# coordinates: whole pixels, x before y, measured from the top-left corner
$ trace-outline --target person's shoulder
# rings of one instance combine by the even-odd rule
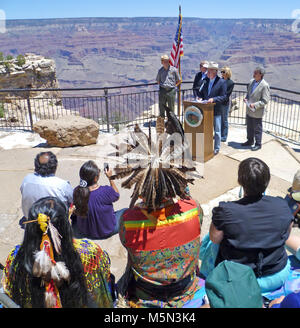
[[[244,206],[243,201],[243,199],[238,199],[240,200],[230,201],[222,201],[218,204],[220,205],[214,208],[216,209],[215,211],[219,213],[222,213],[222,215],[225,215],[225,213],[229,214],[234,212],[238,210],[238,211],[243,210]]]
[[[186,207],[188,209],[192,208],[196,208],[199,206],[197,205],[201,206],[199,202],[198,204],[197,201],[195,199],[191,198],[183,198],[185,199],[181,199],[177,201],[177,204],[181,207]]]
[[[269,83],[264,79],[263,78],[261,82],[262,84],[263,85],[267,87],[269,87]]]
[[[221,209],[225,209],[235,207],[239,204],[234,201],[221,201],[220,203],[219,201],[219,206],[217,206]]]
[[[290,207],[289,209],[288,203],[285,199],[279,196],[272,196],[267,195],[263,196],[262,200],[269,203],[273,208],[279,208],[286,211],[290,212]]]
[[[218,83],[222,85],[224,84],[225,85],[226,84],[226,80],[225,80],[222,78],[218,76],[216,76],[216,83]]]
[[[171,65],[170,64],[170,69],[169,67],[170,71],[174,72],[178,72],[178,69],[175,67]]]
[[[216,214],[225,212],[233,207],[235,207],[235,206],[234,202],[229,202],[231,201],[225,202],[226,201],[223,201],[219,202],[219,205],[213,208],[213,213],[215,213]]]
[[[53,183],[58,186],[61,187],[71,186],[69,182],[68,181],[54,175],[52,176],[45,177],[50,181],[52,180]]]
[[[111,186],[107,185],[101,185],[99,188],[94,191],[93,192],[98,195],[100,195],[104,197],[108,196],[109,197],[119,196],[120,194],[115,191]]]
[[[38,177],[38,175],[34,173],[30,173],[28,174],[24,177],[23,182],[25,182],[29,180],[36,179],[34,178]]]
[[[102,185],[97,189],[95,189],[99,192],[104,193],[111,193],[116,191],[110,186],[108,185]]]
[[[286,203],[286,200],[280,196],[274,196],[268,195],[264,195],[262,198],[262,200],[270,201],[271,202],[275,202],[279,204],[282,203]]]
[[[12,248],[8,254],[7,258],[6,263],[11,263],[14,259],[16,256],[21,246],[19,243],[18,245],[17,245],[13,248]]]
[[[93,253],[98,251],[101,250],[101,247],[96,243],[88,239],[82,238],[84,239],[79,239],[73,238],[73,245],[76,251],[80,253],[84,251],[88,252],[89,253]]]
[[[90,267],[90,262],[93,262],[95,265],[95,269],[104,265],[110,265],[110,259],[108,253],[102,249],[100,245],[99,246],[96,242],[83,238],[85,239],[77,239],[73,238],[73,244],[74,248],[79,255],[81,259],[82,263],[84,267],[84,271],[88,272]]]
[[[142,210],[143,208],[141,205],[141,203],[137,203],[139,204],[135,204],[135,206],[131,208],[126,209],[122,214],[122,216],[123,222],[130,221],[138,220],[142,216],[143,216]]]

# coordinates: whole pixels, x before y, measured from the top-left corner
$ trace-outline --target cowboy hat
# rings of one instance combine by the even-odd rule
[[[218,63],[212,61],[208,63],[207,69],[212,69],[219,70],[219,66]]]
[[[169,56],[165,54],[161,56],[161,60],[169,60]]]
[[[204,60],[205,61],[201,61],[200,64],[201,65],[205,68],[207,68],[209,63],[208,61]]]

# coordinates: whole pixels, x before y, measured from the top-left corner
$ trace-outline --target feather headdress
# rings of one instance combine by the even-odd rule
[[[139,196],[144,199],[149,212],[155,210],[167,199],[186,196],[185,191],[188,183],[193,183],[195,178],[200,178],[200,176],[196,171],[195,164],[192,159],[190,154],[188,142],[184,139],[184,132],[180,122],[172,111],[166,106],[167,116],[167,123],[164,122],[164,118],[159,116],[156,121],[156,137],[153,139],[149,130],[149,136],[136,124],[133,132],[129,132],[129,137],[126,137],[123,143],[119,146],[111,144],[117,149],[115,156],[123,159],[123,163],[119,164],[115,167],[115,173],[110,179],[119,179],[126,178],[121,185],[124,188],[130,189],[134,185],[130,207],[133,207]]]

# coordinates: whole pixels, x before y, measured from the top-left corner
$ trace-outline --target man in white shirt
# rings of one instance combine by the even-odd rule
[[[68,208],[73,200],[73,189],[70,184],[70,183],[60,178],[55,176],[56,171],[57,167],[57,160],[56,155],[49,151],[50,152],[42,152],[37,155],[34,161],[35,168],[35,172],[27,175],[24,179],[20,188],[22,196],[22,209],[24,217],[28,219],[28,214],[30,208],[34,202],[44,197],[51,196],[58,198],[65,203]],[[20,225],[25,219],[23,218],[20,221]]]

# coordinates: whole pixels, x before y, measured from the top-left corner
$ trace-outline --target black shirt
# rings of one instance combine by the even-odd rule
[[[220,246],[215,265],[225,260],[230,260],[250,266],[254,271],[257,277],[269,275],[276,273],[283,269],[287,262],[287,255],[285,249],[285,242],[289,236],[289,227],[293,219],[291,212],[285,200],[280,197],[262,196],[245,197],[237,201],[231,202],[220,202],[219,207],[213,208],[213,214],[212,221],[216,228],[223,231],[224,236]]]

